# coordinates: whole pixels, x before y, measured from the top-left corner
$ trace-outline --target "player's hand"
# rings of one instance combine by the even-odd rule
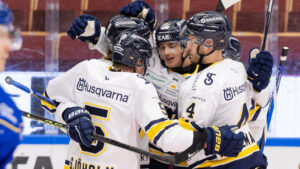
[[[76,38],[80,39],[81,41],[91,43],[96,44],[99,38],[101,30],[100,23],[95,17],[90,15],[84,14],[83,14],[78,17],[75,20],[67,32],[68,36],[70,36],[73,40]]]
[[[66,121],[67,125],[67,133],[70,138],[81,144],[83,144],[88,147],[90,147],[93,141],[91,137],[94,133],[95,131],[95,127],[93,126],[89,112],[85,109],[80,107],[73,107],[71,108],[67,108],[63,113],[64,120]]]
[[[205,130],[207,134],[207,146],[205,149],[205,155],[218,154],[224,156],[232,157],[236,157],[242,149],[243,147],[243,143],[245,138],[243,132],[241,132],[237,134],[233,133],[232,128],[233,130],[234,126],[230,126],[226,125],[226,126],[219,127],[213,126],[206,128],[205,129]]]
[[[146,2],[141,0],[137,0],[128,4],[123,7],[120,8],[120,14],[122,14],[126,16],[135,17],[139,17],[143,19],[147,22],[148,22],[150,29],[152,32],[155,28],[157,23],[157,18],[152,8]]]
[[[253,88],[257,90],[258,91],[260,91],[266,88],[268,85],[269,84],[271,75],[272,75],[273,59],[272,55],[267,51],[259,51],[259,49],[257,48],[255,48],[251,50],[249,56],[249,67],[247,71],[249,81],[252,82]]]

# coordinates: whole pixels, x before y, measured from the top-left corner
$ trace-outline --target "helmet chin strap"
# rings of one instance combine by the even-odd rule
[[[195,71],[197,65],[196,63],[192,63],[192,64],[186,67],[183,67],[183,64],[185,60],[188,56],[189,55],[185,56],[184,57],[184,52],[186,47],[183,45],[182,44],[183,51],[182,49],[181,58],[181,65],[177,67],[170,69],[173,70],[173,71],[178,73],[181,74],[190,73],[194,72],[194,69]]]
[[[214,51],[215,53],[215,48],[213,48],[213,50],[206,54],[200,54],[199,49],[200,49],[200,45],[198,45],[197,48],[197,53],[200,57],[198,63],[200,65],[201,65],[204,57],[209,55],[213,53]]]

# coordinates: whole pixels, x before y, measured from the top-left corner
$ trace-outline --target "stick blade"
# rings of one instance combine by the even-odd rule
[[[219,12],[223,12],[230,7],[236,3],[240,1],[241,0],[219,0],[217,6],[216,11]]]

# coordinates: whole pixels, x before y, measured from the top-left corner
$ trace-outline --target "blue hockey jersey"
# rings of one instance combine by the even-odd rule
[[[12,160],[12,156],[15,149],[19,143],[21,138],[21,133],[23,124],[22,123],[22,117],[21,113],[17,108],[15,104],[8,94],[4,91],[2,87],[0,85],[0,153],[0,169],[4,169],[7,164],[8,163]]]

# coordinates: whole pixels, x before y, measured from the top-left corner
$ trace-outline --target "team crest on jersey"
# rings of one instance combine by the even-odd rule
[[[205,84],[207,85],[211,85],[213,82],[212,76],[213,76],[217,75],[213,73],[207,73],[206,77],[207,75],[207,77],[204,81]]]

